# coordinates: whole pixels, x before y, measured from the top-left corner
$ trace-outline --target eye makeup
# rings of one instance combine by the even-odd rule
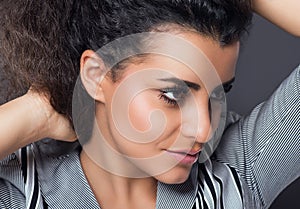
[[[232,78],[232,79],[228,81],[223,83],[223,84],[218,86],[211,92],[210,97],[211,100],[220,101],[224,100],[225,96],[225,94],[229,92],[231,89],[233,85],[232,85],[235,79],[236,78]]]
[[[172,107],[178,107],[178,105],[182,105],[184,102],[186,97],[189,95],[190,89],[199,90],[201,86],[197,84],[192,82],[179,79],[175,77],[170,77],[172,78],[166,78],[158,79],[158,80],[167,82],[174,83],[174,86],[160,89],[159,99],[162,99],[164,102]]]
[[[189,94],[190,89],[186,86],[175,86],[173,87],[168,87],[160,90],[159,99],[161,99],[169,105],[173,106],[174,107],[180,105],[181,105],[184,103],[185,99]]]
[[[169,78],[159,79],[159,80],[173,83],[176,84],[172,87],[169,87],[158,90],[160,91],[159,98],[169,105],[173,107],[175,107],[184,103],[185,99],[189,93],[191,89],[198,91],[201,87],[200,85],[192,82],[178,79],[179,78],[171,77],[173,78]],[[227,93],[231,90],[232,86],[233,81],[234,82],[235,78],[233,77],[232,79],[228,81],[217,87],[211,92],[210,97],[211,100],[219,101],[223,101],[225,97],[225,93]]]
[[[179,79],[175,77],[170,77],[172,78],[167,78],[159,79],[157,80],[169,82],[176,84],[178,86],[183,86],[188,87],[197,91],[201,88],[200,85],[192,82]]]

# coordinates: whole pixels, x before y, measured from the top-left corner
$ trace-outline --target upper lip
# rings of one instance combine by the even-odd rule
[[[181,154],[188,155],[196,155],[202,150],[200,149],[198,150],[167,150],[168,152]]]

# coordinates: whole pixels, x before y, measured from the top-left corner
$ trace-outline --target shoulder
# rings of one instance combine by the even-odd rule
[[[25,206],[24,190],[25,186],[23,175],[21,168],[20,158],[18,156],[18,152],[16,152],[8,156],[4,159],[0,161],[0,207],[3,208],[24,208]]]
[[[19,150],[18,152],[13,153],[2,160],[0,162],[0,179],[3,181],[9,181],[17,186],[18,188],[22,186],[21,179],[22,174],[21,171],[21,166],[20,159],[18,155]]]

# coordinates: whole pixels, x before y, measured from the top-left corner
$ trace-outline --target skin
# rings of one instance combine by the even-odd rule
[[[77,137],[67,119],[62,115],[58,113],[53,109],[45,95],[41,95],[30,90],[29,89],[28,93],[1,106],[0,111],[1,118],[0,119],[0,132],[5,131],[5,133],[0,138],[0,159],[2,159],[16,150],[40,139],[47,137],[70,142],[77,140]]]
[[[67,141],[74,141],[76,137],[74,132],[68,121],[61,115],[55,112],[50,104],[46,95],[40,95],[29,91],[27,94],[1,106],[0,111],[0,132],[2,137],[0,137],[0,160],[9,154],[22,147],[46,137]],[[120,208],[120,206],[130,208],[154,208],[155,200],[156,178],[132,179],[128,179],[112,175],[101,169],[82,151],[81,159],[84,170],[97,199],[103,208]],[[298,16],[300,5],[298,0],[275,0],[271,1],[265,0],[253,0],[253,8],[255,12],[271,21],[285,30],[296,36],[300,36],[300,24]],[[219,54],[216,56],[208,56],[218,70],[223,66],[218,57],[223,57],[223,50],[233,47],[229,46],[213,52]],[[93,79],[89,82],[85,82],[85,86],[95,96],[95,100],[99,101],[99,104],[105,106],[105,102],[100,103],[103,98],[103,94],[96,94],[92,92],[95,87],[90,88],[93,84]],[[84,52],[82,62],[82,69],[88,62],[93,57],[91,52]],[[12,123],[15,131],[7,131],[11,126]],[[83,76],[83,78],[92,78],[91,76]],[[17,117],[20,120],[10,120]],[[32,110],[39,110],[29,114]],[[104,181],[97,181],[102,178]],[[173,178],[164,178],[168,180]],[[138,195],[138,199],[134,198]],[[113,197],[110,201],[109,197]],[[144,128],[140,127],[141,131]],[[101,199],[99,194],[102,194]]]
[[[253,9],[255,12],[268,20],[278,26],[284,30],[297,37],[300,37],[300,20],[299,16],[300,2],[299,0],[283,0],[285,1],[279,0],[254,0],[253,3]]]
[[[211,126],[209,116],[209,92],[193,71],[183,64],[173,59],[156,55],[150,55],[142,62],[129,64],[123,71],[122,77],[116,82],[111,81],[110,76],[101,77],[104,66],[99,57],[92,51],[85,51],[82,56],[81,63],[81,74],[84,85],[91,96],[96,100],[96,121],[105,139],[111,147],[125,156],[143,158],[164,154],[170,158],[170,151],[183,150],[189,150],[193,152],[199,152],[204,144],[208,141],[211,131]],[[127,163],[138,172],[146,172],[150,177],[136,179],[112,174],[99,166],[91,159],[84,149],[81,154],[81,159],[84,172],[98,201],[103,208],[117,208],[124,205],[128,208],[138,208],[148,206],[153,209],[155,205],[157,181],[175,184],[184,182],[188,177],[193,163],[183,163],[179,162],[173,167],[158,175],[153,175],[151,168],[147,162],[147,166],[132,161],[125,157],[121,160],[117,159],[112,163],[111,158],[100,154],[101,158],[109,160],[102,163],[118,165]],[[113,97],[120,85],[128,78],[136,73],[148,68],[162,69],[180,79],[200,85],[199,89],[190,88],[191,95],[185,97],[185,102],[180,108],[171,104],[160,98],[161,93],[160,89],[170,87],[170,81],[156,81],[165,75],[158,74],[143,81],[153,88],[148,88],[135,96],[129,105],[129,119],[133,127],[139,131],[144,131],[151,128],[148,117],[154,109],[159,109],[165,114],[166,124],[164,131],[157,139],[146,143],[138,143],[127,139],[120,135],[113,122],[112,114],[113,108]],[[234,77],[239,48],[239,42],[223,47],[216,42],[192,31],[183,31],[178,35],[189,41],[195,46],[203,51],[215,68],[222,82],[227,82]],[[184,114],[180,115],[180,110],[189,106],[189,97],[196,98],[196,108],[200,122],[192,133],[188,127],[193,126],[195,115]],[[174,94],[168,92],[165,96],[174,98]],[[125,96],[130,87],[122,89]],[[139,199],[134,198],[135,194],[139,194]],[[91,138],[97,138],[96,133]]]
[[[2,159],[9,154],[22,147],[46,137],[66,141],[76,141],[76,135],[70,125],[68,120],[65,119],[64,115],[58,114],[49,103],[47,94],[42,95],[29,91],[28,93],[0,107],[1,116],[0,121],[1,126],[0,127],[0,159]],[[273,1],[265,0],[253,0],[253,11],[290,33],[296,36],[300,37],[300,19],[296,18],[300,9],[300,2],[297,0],[271,0]],[[10,124],[14,124],[14,131],[6,132],[9,130]],[[31,109],[38,110],[33,114],[27,114]],[[16,120],[9,122],[11,118],[22,118],[22,120]],[[24,107],[21,110],[20,107]],[[27,124],[33,124],[30,126]]]

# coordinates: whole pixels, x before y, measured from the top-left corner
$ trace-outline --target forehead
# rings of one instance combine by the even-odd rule
[[[174,76],[184,80],[188,80],[198,82],[197,77],[201,80],[206,79],[214,80],[212,79],[217,76],[221,82],[228,81],[234,77],[236,61],[238,56],[239,46],[238,42],[225,46],[220,46],[219,43],[207,37],[201,35],[193,31],[186,31],[179,34],[177,33],[175,38],[172,36],[167,36],[156,39],[152,48],[147,52],[151,53],[141,59],[142,61],[135,62],[134,58],[129,64],[124,73],[125,76],[137,70],[146,69],[151,69],[162,70],[161,74],[156,72],[158,76],[163,76],[164,72],[166,77],[169,72],[169,78],[172,73]]]
[[[184,39],[188,41],[193,45],[200,50],[213,67],[217,73],[221,80],[230,80],[233,76],[234,78],[236,64],[239,52],[239,42],[235,42],[229,45],[221,46],[219,42],[212,39],[212,38],[205,36],[193,31],[188,31],[180,34]],[[194,59],[198,59],[195,56]]]

